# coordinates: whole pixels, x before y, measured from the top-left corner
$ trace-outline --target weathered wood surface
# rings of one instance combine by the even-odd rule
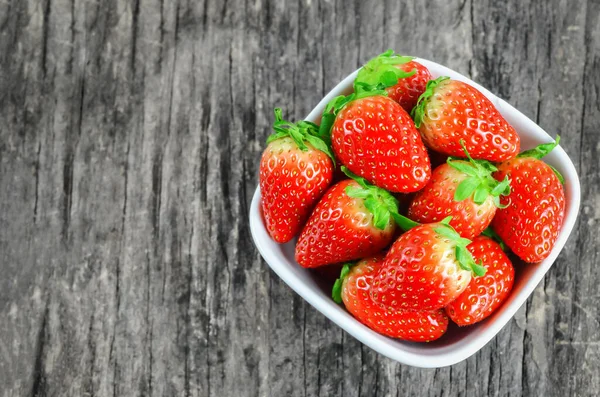
[[[600,142],[600,3],[596,0],[508,1],[389,1],[301,0],[297,1],[185,0],[5,0],[0,3],[0,396],[214,396],[269,395],[275,396],[468,395],[582,396],[600,394]],[[473,357],[452,367],[435,370],[415,369],[390,361],[357,342],[304,302],[270,271],[253,247],[247,223],[248,206],[257,182],[257,163],[272,120],[272,107],[283,106],[288,117],[301,119],[329,89],[366,59],[387,48],[431,59],[469,75],[509,101],[551,133],[561,132],[563,145],[578,167],[583,191],[580,217],[574,232],[555,265],[527,303],[493,341]]]

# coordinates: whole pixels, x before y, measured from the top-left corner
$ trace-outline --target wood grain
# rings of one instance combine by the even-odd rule
[[[600,4],[597,0],[503,1],[393,1],[369,2],[334,0],[265,1],[218,0],[11,0],[0,2],[0,353],[0,396],[251,396],[500,395],[592,396],[600,392],[600,265]],[[576,164],[582,183],[582,206],[577,226],[555,265],[527,303],[495,339],[469,360],[448,368],[425,370],[400,365],[366,348],[313,309],[272,273],[253,247],[247,221],[248,207],[257,182],[257,163],[270,127],[273,106],[283,106],[286,118],[301,119],[341,79],[371,57],[388,48],[437,61],[470,76],[511,103],[551,133],[561,133],[562,144]]]

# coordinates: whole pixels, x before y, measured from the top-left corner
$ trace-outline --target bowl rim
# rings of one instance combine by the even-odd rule
[[[556,159],[553,165],[561,170],[566,179],[565,192],[568,197],[562,229],[550,255],[540,263],[532,265],[537,267],[521,289],[512,293],[517,294],[510,303],[503,305],[496,315],[476,337],[453,348],[453,344],[436,349],[430,353],[424,354],[421,347],[417,349],[403,348],[390,345],[394,339],[383,336],[363,325],[329,299],[333,305],[327,303],[319,293],[300,279],[280,253],[275,252],[270,246],[279,245],[271,240],[263,223],[260,207],[260,186],[255,189],[249,212],[250,228],[254,243],[261,255],[274,272],[289,286],[312,306],[362,343],[383,355],[401,363],[422,368],[439,368],[455,364],[466,359],[484,347],[510,320],[529,297],[551,267],[562,250],[575,225],[580,205],[580,183],[575,166],[562,147],[558,146],[551,153]],[[472,80],[453,70],[434,62],[419,58],[413,59],[426,66],[434,77],[445,75],[457,80],[466,82],[479,90],[495,104],[505,118],[509,117],[528,130],[525,134],[548,143],[553,139],[538,125],[514,107]],[[323,109],[330,100],[348,90],[351,87],[359,68],[338,84],[319,102],[305,119],[309,121],[318,122]],[[300,266],[294,261],[291,265]]]

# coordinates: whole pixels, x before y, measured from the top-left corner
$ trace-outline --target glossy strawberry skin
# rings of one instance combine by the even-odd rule
[[[465,83],[454,80],[444,80],[434,90],[434,94],[430,97],[425,109],[423,120],[419,128],[423,140],[429,148],[451,156],[464,157],[464,152],[460,144],[460,139],[464,140],[466,148],[472,157],[476,159],[484,159],[496,162],[505,161],[515,157],[518,153],[520,148],[520,140],[519,136],[512,126],[505,120],[490,100],[475,88]]]
[[[373,300],[383,305],[396,309],[425,310],[429,311],[439,309],[444,307],[464,291],[471,279],[471,272],[461,268],[455,256],[455,244],[434,231],[440,224],[435,223],[417,226],[405,233],[393,244],[388,253],[383,264],[377,272],[373,285],[372,294]]]
[[[447,331],[448,319],[443,310],[429,311],[397,310],[386,308],[376,303],[371,299],[370,290],[375,272],[383,262],[385,255],[379,255],[374,257],[362,260],[352,267],[342,284],[342,299],[347,310],[359,321],[373,330],[379,333],[389,337],[418,342],[428,342],[438,339]]]
[[[565,209],[565,197],[562,185],[550,167],[540,159],[527,158],[517,158],[499,165],[494,176],[498,181],[508,176],[511,181],[512,190],[509,196],[501,198],[501,203],[509,206],[505,209],[499,209],[492,223],[492,227],[513,252],[523,260],[529,263],[539,262],[548,257],[557,239],[563,224]]]
[[[308,151],[301,151],[291,137],[284,137],[270,143],[262,154],[259,174],[263,215],[268,232],[277,243],[284,243],[289,241],[299,233],[315,204],[320,198],[332,181],[333,167],[331,159],[324,153],[307,144]]]
[[[431,169],[426,150],[411,118],[399,104],[385,96],[372,96],[352,101],[342,109],[336,117],[332,130],[332,146],[337,159],[351,171],[376,185],[392,192],[408,193],[420,190],[430,178]]]
[[[411,72],[412,70],[416,70],[415,74],[409,77],[399,79],[397,84],[386,89],[388,97],[399,103],[405,111],[409,114],[416,104],[420,95],[424,92],[428,81],[432,79],[432,77],[428,69],[423,65],[414,61],[409,61],[411,62],[396,65],[396,67],[406,72]]]
[[[488,272],[482,277],[473,277],[465,291],[446,307],[446,312],[453,322],[460,326],[472,325],[490,316],[506,299],[509,295],[514,283],[514,269],[510,260],[496,242],[484,236],[479,236],[467,247],[477,262],[481,261]]]
[[[349,197],[346,193],[346,187],[350,186],[359,187],[358,183],[352,180],[344,180],[331,187],[318,203],[308,220],[297,242],[295,256],[298,263],[303,267],[310,268],[341,262],[351,261],[372,255],[380,251],[390,243],[393,237],[396,227],[394,222],[390,220],[383,230],[376,228],[373,223],[373,216],[365,207],[362,199]]]
[[[453,216],[450,224],[463,238],[472,239],[482,233],[490,224],[496,212],[496,208],[491,195],[481,204],[476,204],[471,197],[459,202],[454,200],[454,194],[459,184],[469,176],[444,163],[433,171],[431,179],[424,189],[417,193],[410,205],[408,212],[408,217],[420,223],[432,223],[441,221],[448,216]]]

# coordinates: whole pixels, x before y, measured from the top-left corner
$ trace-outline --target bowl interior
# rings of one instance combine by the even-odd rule
[[[512,293],[503,306],[487,319],[473,326],[461,328],[451,325],[446,335],[438,340],[427,344],[408,342],[385,337],[376,333],[360,323],[330,298],[331,286],[312,270],[302,268],[295,262],[294,255],[295,240],[289,243],[280,245],[271,240],[264,226],[260,209],[260,188],[255,191],[250,211],[250,226],[255,243],[261,254],[273,270],[292,288],[318,310],[362,342],[380,353],[400,362],[419,367],[440,367],[453,364],[465,359],[483,347],[510,319],[526,300],[544,276],[562,249],[573,228],[579,208],[580,196],[579,180],[573,163],[563,149],[559,146],[543,159],[560,171],[565,178],[566,206],[565,220],[557,242],[550,256],[541,263],[528,265],[515,258],[515,283]],[[516,129],[521,138],[522,150],[530,149],[539,144],[552,141],[551,137],[536,124],[510,105],[484,88],[458,73],[436,63],[421,59],[416,60],[429,68],[433,77],[446,76],[469,83],[484,93],[495,105],[508,122]],[[318,123],[323,109],[328,102],[336,96],[352,92],[352,83],[357,72],[354,72],[334,88],[315,108],[306,119]]]

